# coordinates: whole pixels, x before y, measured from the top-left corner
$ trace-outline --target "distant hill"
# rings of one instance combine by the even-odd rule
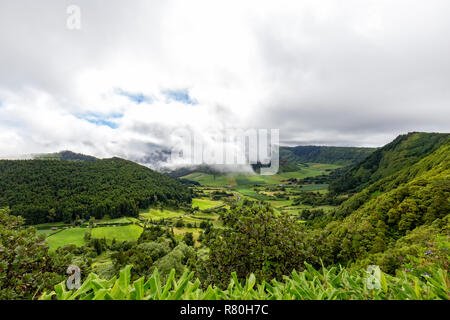
[[[75,155],[68,153],[62,153],[61,159],[77,159],[77,161],[44,160],[0,160],[0,207],[9,206],[14,214],[23,216],[27,222],[32,224],[53,221],[64,221],[69,222],[79,218],[87,219],[92,216],[100,218],[107,214],[113,217],[126,216],[137,216],[139,208],[146,208],[151,205],[157,204],[183,206],[189,206],[191,202],[191,194],[189,189],[177,180],[167,177],[148,168],[129,161],[118,158],[106,159],[92,161],[92,157]]]
[[[295,147],[280,147],[280,166],[282,171],[296,171],[298,168],[297,164],[306,163],[322,163],[342,165],[349,165],[354,164],[364,159],[376,150],[375,148],[355,147],[344,147],[322,146],[299,146]]]
[[[57,153],[53,153],[41,154],[33,155],[33,159],[40,160],[58,160],[77,161],[94,161],[99,160],[95,157],[78,153],[75,153],[71,151],[62,151]]]
[[[407,134],[398,136],[395,140],[370,154],[367,158],[360,162],[349,170],[343,173],[330,184],[330,191],[338,193],[357,192],[362,190],[371,184],[383,178],[388,176],[416,163],[449,141],[450,134],[446,133],[428,133],[412,132]]]
[[[305,167],[305,163],[321,163],[326,164],[349,165],[354,164],[364,159],[377,149],[373,148],[355,147],[340,147],[318,146],[307,146],[287,147],[281,146],[279,150],[280,156],[280,163],[279,172],[289,172],[298,171],[303,167]],[[215,175],[219,175],[225,172],[233,172],[234,167],[223,166],[221,171],[212,166],[204,165],[190,166],[183,167],[173,170],[166,170],[165,174],[171,177],[180,178],[195,172],[200,172]],[[259,173],[259,168],[271,166],[270,164],[266,165],[259,164],[252,164],[253,171]]]
[[[220,174],[220,172],[209,166],[205,165],[198,165],[194,166],[191,166],[181,167],[173,170],[169,170],[164,173],[166,175],[173,178],[180,178],[188,175],[195,172],[200,172],[209,174],[216,175]]]

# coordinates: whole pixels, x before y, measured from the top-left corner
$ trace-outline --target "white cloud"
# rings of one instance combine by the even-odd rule
[[[197,132],[230,127],[253,128],[279,128],[282,141],[289,143],[311,143],[341,145],[380,145],[407,131],[449,131],[450,103],[450,46],[448,39],[450,4],[445,0],[418,1],[258,1],[131,1],[49,1],[43,2],[18,0],[0,3],[0,155],[56,151],[66,149],[101,156],[119,156],[142,160],[158,146],[172,143],[171,132],[177,128],[191,128]],[[80,5],[82,18],[81,31],[69,31],[66,27],[66,7],[70,4]],[[162,91],[186,89],[197,105],[167,100]],[[117,93],[117,89],[152,97],[151,102],[136,103]],[[116,129],[84,120],[79,116],[88,114],[116,123]]]

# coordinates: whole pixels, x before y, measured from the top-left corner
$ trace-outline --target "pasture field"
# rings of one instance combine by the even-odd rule
[[[204,199],[192,199],[192,208],[199,207],[200,210],[204,210],[213,208],[219,206],[223,204],[223,201],[219,201]]]
[[[244,196],[255,199],[260,200],[268,200],[272,199],[272,198],[262,194],[258,194],[254,189],[253,191],[253,188],[254,187],[246,185],[248,186],[241,186],[236,188],[237,191]]]
[[[183,216],[186,213],[182,211],[178,211],[167,209],[161,209],[151,208],[146,211],[140,212],[140,216],[147,219],[158,220],[170,218],[174,218]]]
[[[38,233],[47,234],[46,242],[49,244],[50,251],[54,251],[58,248],[69,244],[73,244],[77,246],[81,246],[85,244],[84,237],[84,233],[91,231],[91,238],[105,238],[108,240],[116,239],[118,241],[136,241],[142,232],[142,227],[135,225],[127,225],[125,226],[111,226],[88,228],[84,228],[80,227],[76,228],[70,228],[62,230],[38,230]]]
[[[139,226],[135,225],[128,225],[126,226],[119,226],[99,227],[93,228],[91,234],[91,238],[97,238],[111,240],[115,239],[118,241],[137,241],[143,230],[143,228]]]
[[[299,166],[299,170],[294,172],[284,172],[271,176],[263,176],[255,174],[244,174],[240,173],[215,175],[198,172],[191,173],[183,178],[199,182],[204,187],[193,187],[203,191],[202,197],[193,199],[192,204],[193,208],[197,207],[203,211],[223,205],[228,209],[231,204],[230,199],[223,201],[211,199],[210,194],[216,190],[232,191],[237,198],[237,204],[242,204],[244,199],[259,200],[267,201],[278,212],[284,211],[292,215],[298,215],[302,209],[322,209],[326,211],[333,210],[333,206],[322,206],[314,207],[307,205],[292,206],[295,195],[304,191],[327,192],[328,184],[287,185],[289,178],[301,179],[328,173],[332,170],[341,167],[337,165],[310,163],[306,165]],[[195,240],[203,229],[197,228],[189,228],[185,225],[199,226],[202,221],[211,222],[215,228],[223,228],[217,213],[198,212],[187,215],[183,210],[151,208],[140,212],[140,218],[155,220],[167,219],[173,222],[179,219],[184,223],[185,227],[173,229],[177,237],[181,239],[185,232],[193,232]],[[118,241],[136,241],[142,232],[142,227],[135,225],[102,226],[102,224],[121,224],[139,221],[135,218],[123,217],[114,219],[103,219],[96,222],[96,227],[91,230],[92,238],[104,238],[108,240],[116,239]],[[66,224],[59,222],[36,225],[38,234],[44,234],[51,250],[69,244],[74,244],[79,246],[84,244],[84,234],[91,229],[87,228],[71,228],[60,230],[51,230],[52,227],[63,228]],[[288,196],[290,200],[282,199],[284,195]],[[277,199],[273,196],[283,196]]]
[[[271,200],[269,201],[268,201],[271,205],[272,206],[276,208],[286,207],[292,205],[293,201],[291,200]]]
[[[298,190],[305,191],[318,191],[327,190],[328,188],[328,184],[305,184],[307,185],[302,185],[300,189]]]
[[[59,230],[43,229],[37,229],[36,232],[37,235],[44,235],[46,238],[51,235],[58,232]]]
[[[198,212],[189,216],[193,217],[198,218],[210,219],[214,219],[213,220],[217,218],[218,216],[219,215],[212,213],[208,213]]]
[[[124,217],[120,217],[122,218],[107,219],[103,219],[96,223],[97,225],[108,224],[115,224],[126,223],[133,222],[131,219],[133,218]]]
[[[203,221],[195,218],[191,215],[188,215],[174,221],[178,221],[180,220],[185,224],[199,225],[199,224]]]
[[[227,186],[236,186],[236,182],[232,175],[217,175],[215,176],[211,174],[208,174],[199,172],[195,172],[190,174],[183,177],[181,178],[185,179],[199,182],[201,185],[214,186],[226,187]]]
[[[92,263],[91,267],[97,272],[103,268],[109,265],[112,265],[113,263],[110,254],[110,252],[103,252],[98,256],[96,257],[94,262]]]
[[[197,247],[201,245],[200,244],[197,240],[198,240],[200,234],[199,229],[193,228],[188,228],[182,227],[184,228],[172,228],[173,231],[175,236],[175,239],[180,240],[182,240],[185,234],[185,233],[189,232],[193,233],[193,237],[195,242],[195,246]]]
[[[209,186],[228,187],[236,187],[253,185],[283,184],[288,179],[294,178],[299,179],[316,176],[324,174],[329,174],[329,170],[334,170],[343,166],[330,164],[307,163],[306,166],[299,166],[298,171],[288,172],[283,172],[273,175],[264,176],[256,174],[247,174],[237,173],[219,174],[215,175],[199,172],[195,172],[181,178],[198,182],[202,185]]]
[[[222,227],[222,224],[217,214],[194,214],[190,215],[187,215],[181,218],[181,219],[185,225],[189,223],[198,227],[202,222],[205,222],[212,223],[214,227],[218,227],[218,228]],[[200,230],[202,229],[197,229]]]
[[[46,238],[46,242],[50,245],[49,246],[50,251],[53,251],[60,247],[70,244],[73,244],[77,246],[81,246],[85,244],[84,237],[85,232],[89,232],[89,228],[68,228],[51,235]]]
[[[214,192],[215,191],[220,191],[224,189],[223,187],[194,187],[200,189],[206,194],[210,194]]]

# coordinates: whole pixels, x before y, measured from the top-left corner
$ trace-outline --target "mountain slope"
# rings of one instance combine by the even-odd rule
[[[305,163],[318,163],[344,165],[348,165],[356,163],[364,159],[373,152],[376,148],[348,147],[309,146],[286,147],[282,146],[279,148],[280,162],[279,172],[290,172],[297,171],[303,167]],[[234,167],[227,171],[227,167],[225,166],[219,170],[213,166],[204,165],[179,168],[166,172],[167,175],[176,178],[182,177],[194,172],[201,172],[211,174],[220,174],[220,172],[232,172],[237,169]],[[259,164],[251,164],[254,171],[259,173],[259,170],[263,165]],[[266,167],[270,165],[264,165]]]
[[[355,147],[342,147],[320,146],[299,146],[295,147],[280,147],[280,162],[282,171],[295,171],[300,163],[322,163],[344,165],[348,165],[356,163],[364,159],[377,149],[373,148]]]
[[[330,218],[324,228],[317,228],[314,242],[319,244],[321,258],[328,263],[348,263],[358,261],[362,263],[374,263],[384,267],[385,271],[394,272],[402,262],[397,257],[412,254],[420,247],[433,240],[439,235],[448,235],[450,219],[450,141],[418,162],[374,183],[342,204]]]
[[[52,153],[38,154],[33,156],[33,159],[40,160],[54,160],[73,161],[94,161],[98,160],[98,159],[92,156],[71,152],[73,151],[63,151],[56,153]]]
[[[414,132],[398,136],[394,141],[377,150],[365,159],[349,170],[338,177],[330,183],[330,191],[338,193],[357,192],[362,190],[369,185],[402,169],[412,165],[425,157],[450,140],[450,134],[444,133],[427,133]]]
[[[188,175],[195,172],[200,172],[208,174],[214,174],[212,175],[220,174],[220,172],[216,170],[211,166],[203,165],[194,165],[192,166],[182,167],[172,170],[164,172],[164,174],[170,177],[175,178],[180,178]]]
[[[174,179],[165,176],[133,162],[117,158],[92,161],[26,160],[6,160],[0,161],[0,207],[9,206],[14,214],[23,216],[28,223],[39,223],[51,221],[70,221],[80,218],[88,219],[91,215],[100,218],[107,214],[113,217],[127,215],[135,217],[138,213],[138,208],[145,208],[150,205],[158,203],[181,206],[191,204],[191,195],[189,189]]]

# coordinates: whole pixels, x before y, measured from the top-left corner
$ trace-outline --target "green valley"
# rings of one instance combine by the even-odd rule
[[[135,284],[157,276],[168,283],[177,277],[189,287],[198,282],[197,292],[193,288],[176,297],[193,297],[211,299],[226,299],[241,294],[229,288],[230,284],[254,282],[262,284],[252,297],[264,299],[276,296],[271,283],[284,292],[284,299],[299,299],[318,298],[310,292],[324,281],[334,281],[335,295],[323,292],[323,298],[365,297],[369,292],[362,282],[368,266],[377,265],[390,287],[369,293],[382,299],[407,298],[449,298],[448,278],[450,191],[450,143],[446,134],[410,133],[379,149],[350,148],[347,155],[343,149],[291,149],[290,169],[271,176],[262,176],[255,173],[222,173],[206,168],[176,170],[183,176],[172,178],[120,159],[61,159],[0,162],[4,193],[1,201],[12,208],[2,210],[3,220],[13,222],[23,209],[27,224],[34,221],[35,235],[27,234],[28,239],[42,244],[55,268],[65,259],[84,268],[84,281],[111,281],[126,272]],[[43,281],[40,298],[66,298],[59,293],[48,295],[59,281],[48,279]],[[348,295],[338,282],[345,278],[360,279],[345,290],[354,290],[354,295]],[[419,293],[407,294],[402,291],[412,280],[419,284]],[[314,275],[329,270],[329,279],[313,280]],[[101,292],[101,297],[118,298],[109,289]],[[304,292],[299,295],[291,288],[305,285]],[[107,204],[98,215],[96,201]],[[137,299],[132,290],[121,298]],[[209,285],[214,287],[214,293],[202,291]],[[22,202],[22,194],[36,197]],[[2,228],[2,232],[13,233],[13,229]],[[191,184],[180,184],[177,180],[191,181]],[[170,294],[159,299],[173,298]],[[319,163],[320,158],[330,162]]]

